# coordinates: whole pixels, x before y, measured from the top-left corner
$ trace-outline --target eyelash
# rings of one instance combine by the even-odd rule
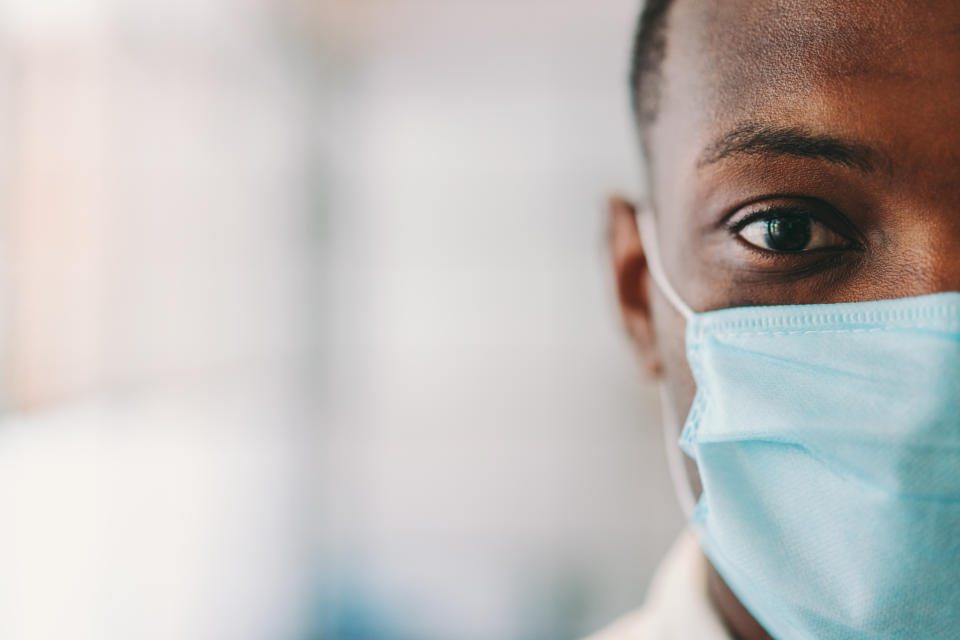
[[[740,235],[741,231],[753,222],[790,217],[805,217],[847,240],[851,245],[846,249],[862,249],[860,243],[853,238],[854,233],[837,229],[838,225],[832,224],[804,207],[783,205],[775,205],[759,209],[737,220],[725,224],[728,232],[736,239],[752,250],[771,256],[781,257],[786,256],[796,257],[803,254],[837,252],[836,248],[821,250],[815,249],[799,252],[785,252],[766,249],[745,241]]]
[[[800,216],[804,216],[825,225],[832,230],[834,229],[825,223],[819,218],[803,208],[791,206],[774,206],[761,209],[747,215],[740,219],[733,222],[728,222],[727,228],[731,233],[736,234],[748,225],[759,220],[768,220],[777,217]]]

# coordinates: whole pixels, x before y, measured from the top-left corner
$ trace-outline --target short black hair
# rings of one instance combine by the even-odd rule
[[[672,0],[646,0],[638,22],[633,44],[629,82],[633,109],[641,128],[651,123],[657,116],[659,105],[659,98],[662,63],[666,53],[666,14]]]

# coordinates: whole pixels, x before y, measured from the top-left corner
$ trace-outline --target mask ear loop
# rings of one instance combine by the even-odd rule
[[[690,520],[695,509],[696,501],[687,476],[682,453],[676,439],[677,429],[680,425],[668,388],[662,381],[659,385],[661,408],[661,416],[667,464],[676,497],[685,517]],[[645,208],[637,215],[648,268],[654,282],[671,305],[689,322],[694,313],[671,285],[663,269],[660,255],[656,222],[651,212]]]
[[[641,241],[643,245],[646,258],[646,262],[652,278],[667,300],[688,322],[694,314],[693,310],[685,303],[670,283],[663,269],[661,257],[659,251],[659,245],[656,222],[652,213],[644,208],[638,215],[638,221],[641,233]]]
[[[696,500],[686,472],[684,461],[684,455],[678,444],[676,435],[679,424],[670,393],[665,383],[661,382],[659,386],[661,410],[661,416],[667,464],[674,492],[682,512],[687,520],[691,519],[696,506]]]

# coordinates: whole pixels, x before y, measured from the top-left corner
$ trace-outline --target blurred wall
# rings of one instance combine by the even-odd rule
[[[487,638],[563,638],[585,633],[640,603],[653,566],[680,525],[665,472],[653,388],[641,380],[619,323],[603,245],[603,198],[616,188],[636,192],[640,173],[625,81],[636,1],[380,1],[324,3],[313,15],[325,56],[323,138],[328,173],[329,251],[324,255],[327,406],[323,440],[322,545],[328,564],[322,578],[320,615],[330,637]]]
[[[46,3],[6,0],[1,43],[5,51],[7,135],[3,155],[9,169],[3,195],[7,274],[8,380],[16,407],[63,401],[119,385],[145,384],[253,360],[274,359],[299,348],[304,292],[296,287],[307,271],[305,241],[309,130],[309,73],[301,68],[283,33],[288,16],[271,2],[210,0],[164,2],[91,0]]]
[[[0,520],[0,638],[296,639],[572,639],[639,605],[655,564],[680,526],[665,470],[654,389],[641,379],[619,322],[603,246],[603,200],[612,190],[636,191],[641,176],[625,85],[630,39],[638,8],[634,1],[510,0],[3,0],[0,4],[0,252]]]
[[[298,57],[295,16],[279,3],[246,0],[121,1],[117,0],[0,1],[0,301],[0,400],[0,636],[6,640],[85,639],[272,640],[307,636],[313,572],[305,514],[310,503],[305,442],[310,426],[302,371],[310,358],[308,325],[314,255],[309,228],[311,109],[309,64]]]

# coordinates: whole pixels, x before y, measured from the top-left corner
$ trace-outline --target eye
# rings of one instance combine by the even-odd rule
[[[798,253],[819,249],[844,248],[850,246],[850,240],[837,233],[808,213],[792,209],[762,211],[748,217],[736,225],[733,231],[748,244],[763,250],[781,253]]]

